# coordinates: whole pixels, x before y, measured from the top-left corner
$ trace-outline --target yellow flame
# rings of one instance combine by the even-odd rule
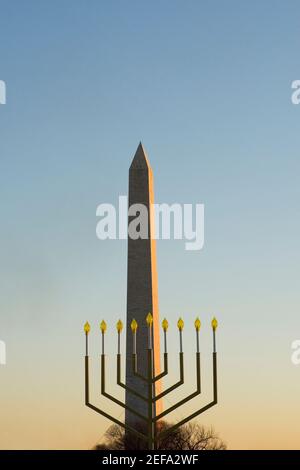
[[[211,322],[211,325],[214,331],[216,330],[218,326],[218,322],[216,318],[214,317]]]
[[[131,329],[133,333],[135,333],[138,327],[138,324],[136,320],[134,318],[131,323]]]
[[[107,329],[107,325],[105,321],[103,319],[100,324],[100,329],[103,334],[105,333]]]
[[[119,319],[116,325],[117,330],[120,334],[123,328],[123,324],[121,320]]]
[[[164,320],[162,322],[162,327],[164,331],[167,331],[169,324],[166,318],[164,318]]]
[[[146,318],[147,325],[150,327],[152,325],[153,321],[153,317],[151,313],[148,313],[147,317]]]
[[[84,332],[87,334],[89,334],[91,328],[90,327],[89,321],[88,323],[87,321],[84,325]]]
[[[177,323],[177,326],[180,331],[182,331],[184,327],[184,322],[182,318],[180,317]]]
[[[197,317],[194,323],[194,325],[197,331],[199,331],[201,326],[201,322],[199,318]]]

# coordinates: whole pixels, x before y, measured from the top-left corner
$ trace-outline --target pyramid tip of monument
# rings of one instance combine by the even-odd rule
[[[140,141],[131,164],[130,169],[149,169],[151,168],[148,160],[147,154],[141,142]]]

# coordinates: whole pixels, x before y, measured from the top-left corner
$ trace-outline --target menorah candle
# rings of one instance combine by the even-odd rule
[[[88,335],[90,331],[90,326],[88,322],[86,322],[84,326],[84,330],[86,339],[86,356],[88,356]]]
[[[180,347],[180,353],[184,352],[183,351],[182,338],[182,331],[184,326],[184,322],[181,317],[178,321],[177,324],[179,331]]]
[[[148,313],[147,318],[146,316],[146,320],[148,327],[148,349],[152,349],[152,332],[153,318],[151,313]]]
[[[211,323],[211,324],[213,331],[213,352],[216,353],[216,331],[218,324],[218,322],[216,318],[214,317]]]
[[[120,354],[120,338],[121,332],[123,328],[123,324],[121,320],[118,320],[116,327],[117,327],[118,337],[118,354]]]
[[[167,336],[168,322],[165,318],[162,323],[162,327],[164,332],[164,353],[167,353]]]
[[[199,338],[199,333],[201,325],[201,322],[199,318],[197,317],[194,323],[196,332],[196,339],[197,353],[201,352],[200,351]]]
[[[133,319],[131,323],[131,328],[133,336],[133,346],[132,350],[133,354],[136,354],[136,333],[138,326],[138,325],[135,319]]]
[[[102,322],[100,324],[100,328],[102,336],[102,355],[104,355],[104,335],[106,331],[107,327],[107,326],[104,320],[102,320]]]

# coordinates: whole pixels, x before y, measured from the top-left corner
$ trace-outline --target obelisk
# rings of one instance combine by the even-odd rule
[[[148,327],[146,323],[146,317],[149,312],[153,315],[153,339],[152,343],[153,349],[154,373],[158,374],[160,370],[159,314],[158,309],[158,296],[156,254],[156,242],[154,236],[154,215],[153,208],[154,200],[153,177],[151,168],[145,150],[140,142],[129,170],[129,191],[128,202],[129,208],[134,204],[143,204],[148,210],[147,237],[132,239],[128,233],[127,311],[126,366],[126,384],[147,398],[147,384],[132,374],[132,362],[133,343],[130,325],[133,319],[137,320],[138,326],[136,337],[136,349],[138,361],[138,373],[147,377],[148,369],[147,355],[148,341]],[[126,404],[147,417],[148,404],[126,390]],[[125,420],[127,424],[142,429],[144,422],[126,410]],[[154,415],[159,413],[161,409],[161,399],[154,407],[153,411]],[[155,393],[159,393],[160,384],[156,383]],[[128,216],[128,226],[134,217]]]

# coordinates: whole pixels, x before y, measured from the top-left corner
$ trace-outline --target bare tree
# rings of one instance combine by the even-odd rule
[[[227,447],[225,443],[221,440],[212,427],[206,428],[198,423],[190,423],[180,427],[166,437],[159,438],[160,434],[171,427],[171,424],[166,422],[161,422],[158,432],[158,441],[157,450],[226,450]],[[97,444],[94,448],[94,450],[145,450],[145,442],[128,433],[125,434],[124,429],[117,425],[112,425],[105,433],[103,442]]]

